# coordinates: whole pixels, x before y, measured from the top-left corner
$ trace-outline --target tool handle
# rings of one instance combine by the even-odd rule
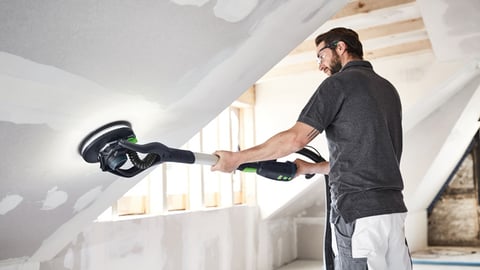
[[[295,163],[289,161],[285,162],[279,162],[274,160],[265,161],[248,163],[241,164],[238,169],[239,170],[245,172],[255,172],[259,175],[273,180],[284,181],[290,181],[295,177],[296,173],[297,167]]]
[[[273,180],[284,181],[288,181],[292,180],[295,176],[297,167],[295,163],[289,161],[285,162],[280,162],[273,160],[268,161],[264,161],[248,163],[242,164],[236,169],[243,172],[254,172],[259,175]],[[193,152],[195,159],[194,163],[202,165],[215,165],[219,158],[217,155],[211,154],[199,153]]]

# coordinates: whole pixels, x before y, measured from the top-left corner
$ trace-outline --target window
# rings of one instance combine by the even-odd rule
[[[215,172],[211,172],[208,166],[174,163],[164,163],[152,169],[151,173],[119,199],[115,205],[100,216],[99,219],[110,219],[115,216],[151,214],[158,214],[170,211],[193,210],[209,207],[230,206],[235,204],[256,203],[256,178],[252,175],[248,175],[241,173],[227,174]],[[236,150],[254,145],[253,98],[253,87],[230,107],[226,109],[197,133],[184,145],[179,148],[201,153],[213,153],[216,149]]]

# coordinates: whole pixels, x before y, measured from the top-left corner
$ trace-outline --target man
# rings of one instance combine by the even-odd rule
[[[317,173],[328,173],[329,177],[332,203],[330,220],[333,228],[332,247],[335,254],[335,269],[365,269],[382,270],[411,269],[411,262],[404,232],[404,224],[407,210],[403,200],[403,182],[399,167],[402,145],[401,106],[400,99],[396,90],[389,82],[375,73],[370,63],[363,60],[363,50],[356,31],[344,28],[335,28],[317,37],[315,41],[320,70],[330,76],[321,84],[303,109],[296,123],[289,129],[275,135],[262,144],[239,152],[217,151],[219,162],[211,168],[215,171],[233,172],[241,163],[275,159],[296,152],[305,146],[321,132],[325,130],[330,152],[330,162],[315,164],[297,160],[298,174]]]

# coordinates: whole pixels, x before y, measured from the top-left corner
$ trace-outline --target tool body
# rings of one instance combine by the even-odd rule
[[[128,121],[116,121],[107,124],[91,132],[83,139],[78,148],[79,153],[87,163],[100,163],[100,168],[104,171],[123,177],[132,177],[144,171],[153,166],[166,162],[170,162],[190,164],[213,165],[218,161],[218,156],[211,154],[198,153],[186,150],[172,148],[158,142],[153,142],[145,144],[139,144],[130,124]],[[290,181],[295,177],[296,171],[296,167],[295,163],[289,161],[281,162],[274,160],[241,164],[237,170],[245,172],[253,172],[270,179],[281,181]],[[297,153],[311,158],[319,155],[310,150],[304,148]]]

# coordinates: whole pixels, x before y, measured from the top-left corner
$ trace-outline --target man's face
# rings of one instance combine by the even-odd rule
[[[338,54],[335,49],[337,45],[329,44],[325,44],[325,42],[321,42],[317,47],[317,57],[319,66],[319,70],[330,76],[340,71],[342,67],[340,58]]]

